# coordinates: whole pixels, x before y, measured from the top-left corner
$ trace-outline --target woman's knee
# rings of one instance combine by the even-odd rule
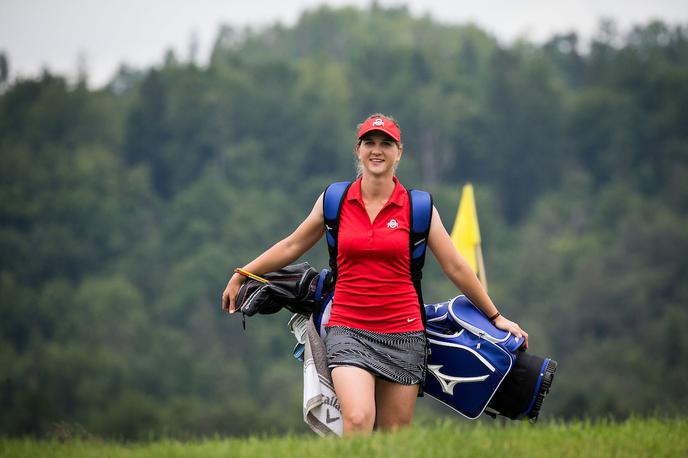
[[[375,414],[374,410],[358,407],[354,407],[349,409],[345,409],[343,413],[343,419],[345,423],[345,429],[354,432],[372,431],[375,419]]]

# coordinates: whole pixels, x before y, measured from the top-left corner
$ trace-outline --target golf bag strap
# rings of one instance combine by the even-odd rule
[[[428,238],[431,224],[433,204],[431,193],[419,190],[413,189],[408,191],[410,206],[411,227],[409,240],[410,258],[410,266],[411,278],[418,297],[423,324],[426,324],[425,310],[421,287],[422,271],[424,264]]]
[[[337,241],[341,208],[343,199],[352,183],[345,180],[345,182],[338,182],[330,184],[324,191],[323,204],[323,210],[327,244],[329,255],[329,264],[331,272],[336,276],[337,270],[337,255],[338,245]]]

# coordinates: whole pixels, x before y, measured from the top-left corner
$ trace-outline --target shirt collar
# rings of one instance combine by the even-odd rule
[[[406,190],[402,184],[398,180],[396,176],[393,176],[393,180],[395,184],[394,190],[387,203],[396,205],[400,207],[404,206],[403,198],[406,194]],[[361,193],[361,187],[362,177],[359,177],[351,186],[347,194],[347,200],[358,200],[363,206],[364,204]]]

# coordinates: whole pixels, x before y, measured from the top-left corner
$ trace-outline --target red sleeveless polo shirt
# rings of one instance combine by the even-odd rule
[[[394,176],[395,188],[390,198],[371,224],[361,196],[361,178],[352,184],[342,202],[338,236],[338,274],[330,319],[327,326],[338,325],[384,333],[423,331],[423,327],[417,294],[410,277],[410,256],[409,247],[410,225],[410,205],[407,191]]]

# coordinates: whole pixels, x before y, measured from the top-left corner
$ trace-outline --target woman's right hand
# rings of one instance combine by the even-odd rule
[[[244,276],[237,273],[234,273],[230,279],[222,295],[222,299],[221,306],[222,310],[230,314],[235,312],[235,299],[238,292],[242,284],[246,279]]]

